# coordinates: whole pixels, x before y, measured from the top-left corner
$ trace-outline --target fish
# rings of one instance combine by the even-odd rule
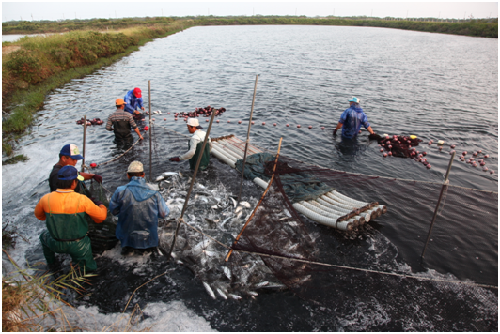
[[[236,213],[241,212],[242,208],[242,206],[240,205],[238,205],[235,210],[234,213]]]
[[[177,175],[180,173],[172,172],[164,172],[162,175],[166,177],[167,176],[172,176]]]
[[[238,295],[232,294],[227,294],[227,296],[233,299],[238,300],[242,299],[242,297]]]
[[[227,299],[227,295],[219,288],[216,289],[217,292],[222,298]]]
[[[207,282],[204,281],[202,282],[207,292],[210,296],[211,297],[214,299],[216,299],[216,297],[210,286]]]
[[[269,284],[269,281],[265,281],[258,283],[254,286],[258,288],[261,287],[265,286]]]
[[[232,276],[230,269],[228,267],[224,266],[223,268],[222,266],[224,273],[229,280],[231,280]]]
[[[236,200],[231,197],[229,197],[232,201],[235,208],[237,207],[237,203]]]
[[[164,177],[165,176],[161,175],[159,176],[154,180],[157,182],[158,182],[164,179]]]
[[[241,205],[247,208],[251,208],[251,205],[247,202],[244,201],[240,202],[240,204]]]
[[[246,293],[251,296],[254,297],[258,296],[258,293],[254,291],[247,291]]]

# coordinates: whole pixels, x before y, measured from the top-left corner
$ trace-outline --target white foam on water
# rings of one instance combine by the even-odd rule
[[[99,332],[108,332],[112,331],[129,332],[138,332],[142,331],[155,332],[216,332],[210,327],[210,323],[190,310],[180,301],[171,301],[166,303],[158,302],[147,304],[144,309],[135,309],[134,312],[119,313],[119,312],[106,314],[100,313],[98,307],[94,306],[89,307],[85,306],[80,306],[77,308],[70,308],[64,305],[53,304],[53,309],[58,310],[55,314],[55,319],[51,317],[45,318],[41,323],[45,330],[52,329],[59,331],[69,331],[68,322],[71,324],[73,330],[77,328],[84,331]]]

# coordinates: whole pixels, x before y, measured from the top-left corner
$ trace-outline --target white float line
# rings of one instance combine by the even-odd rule
[[[326,196],[337,203],[339,203],[339,206],[342,206],[352,210],[359,209],[360,206],[358,205],[355,202],[354,204],[354,200],[346,200],[339,197],[338,197],[336,193],[332,193],[334,192],[332,191],[325,193],[325,197]],[[362,207],[363,206],[367,204],[363,204]]]
[[[324,194],[319,197],[319,198],[327,202],[332,206],[339,210],[344,211],[347,213],[349,213],[356,210],[356,207],[351,206],[340,203],[332,199],[328,196],[325,194]]]
[[[232,159],[237,160],[242,158],[231,151],[225,148],[223,145],[216,143],[215,145],[220,152],[224,152],[225,155],[232,158]]]
[[[225,150],[224,150],[222,146],[218,145],[212,145],[212,149],[218,150],[216,151],[220,154],[221,154],[227,158],[228,158],[235,163],[238,158],[234,156]]]
[[[225,139],[221,141],[230,148],[230,149],[239,154],[243,157],[244,155],[244,146],[243,148],[238,144],[229,140],[230,139]],[[256,152],[249,147],[247,151],[247,156],[249,156],[258,153],[262,153],[260,152]]]
[[[217,158],[221,160],[231,167],[234,168],[235,168],[235,161],[225,155],[224,153],[220,152],[218,148],[214,146],[212,146],[212,148],[211,153]]]
[[[304,201],[302,201],[298,204],[302,205],[308,209],[324,217],[324,218],[333,219],[338,223],[344,221],[346,221],[352,224],[352,227],[359,226],[357,225],[361,224],[356,217],[351,217],[344,219],[340,219],[345,216],[341,215],[338,215],[333,217],[332,218],[330,213],[324,211],[313,205],[309,204]]]
[[[220,140],[222,141],[219,141],[219,144],[223,145],[226,150],[228,150],[237,155],[240,156],[240,159],[244,158],[243,157],[243,151],[237,148],[233,145],[224,140]]]
[[[242,146],[242,150],[244,150],[245,142],[242,140],[234,136],[226,139],[229,141],[234,143],[239,146],[238,147]],[[263,153],[263,151],[259,148],[249,143],[248,146],[248,151],[254,152],[252,153],[254,154],[259,153]]]
[[[331,227],[344,231],[348,231],[352,230],[352,222],[343,221],[338,223],[336,220],[325,217],[313,211],[308,209],[302,205],[298,203],[294,203],[293,206],[297,211],[301,213],[308,218],[312,220]]]
[[[331,215],[335,216],[339,216],[338,217],[337,219],[345,215],[345,213],[343,213],[332,208],[321,204],[315,200],[310,200],[312,201],[305,202],[317,207],[322,210],[325,211]],[[356,215],[358,216],[351,217],[357,221],[359,225],[365,224],[366,220],[366,216],[360,215]],[[370,218],[368,215],[368,219]]]
[[[358,205],[361,206],[369,205],[371,203],[367,203],[350,198],[347,196],[335,190],[334,189],[331,193],[335,194],[338,198],[348,201],[350,201],[349,200]]]

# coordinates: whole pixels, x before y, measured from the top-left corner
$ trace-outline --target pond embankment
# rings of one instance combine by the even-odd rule
[[[36,113],[43,105],[46,95],[54,89],[63,85],[73,79],[83,77],[104,66],[110,65],[122,57],[138,50],[138,47],[155,38],[164,37],[178,32],[190,26],[184,22],[178,22],[167,25],[153,25],[146,27],[129,28],[105,33],[94,31],[76,31],[44,37],[25,38],[3,47],[2,76],[2,102],[3,118],[2,131],[3,135],[2,146],[3,156],[8,157],[13,155],[15,143],[26,131],[32,123]],[[21,155],[2,162],[11,163],[23,158]]]

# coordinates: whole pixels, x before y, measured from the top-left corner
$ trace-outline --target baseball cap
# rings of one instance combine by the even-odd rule
[[[58,179],[61,180],[72,180],[77,179],[81,181],[84,181],[84,177],[80,175],[79,175],[77,170],[74,166],[68,165],[66,165],[59,170],[58,175]]]
[[[199,124],[198,119],[194,118],[188,118],[187,123],[187,125],[194,127],[198,129],[202,129],[202,128]]]
[[[142,93],[141,89],[136,87],[136,88],[133,89],[133,94],[136,98],[140,98],[142,97]]]
[[[360,103],[360,99],[357,98],[353,96],[350,100],[349,98],[349,102]]]
[[[115,105],[120,106],[126,104],[128,104],[122,99],[116,99],[116,101]]]
[[[129,166],[127,172],[128,173],[140,173],[144,171],[143,166],[143,164],[139,161],[133,161]]]
[[[71,158],[75,160],[78,160],[83,159],[83,156],[81,156],[78,148],[75,144],[68,144],[64,145],[60,152],[60,154],[64,156],[68,156]]]

